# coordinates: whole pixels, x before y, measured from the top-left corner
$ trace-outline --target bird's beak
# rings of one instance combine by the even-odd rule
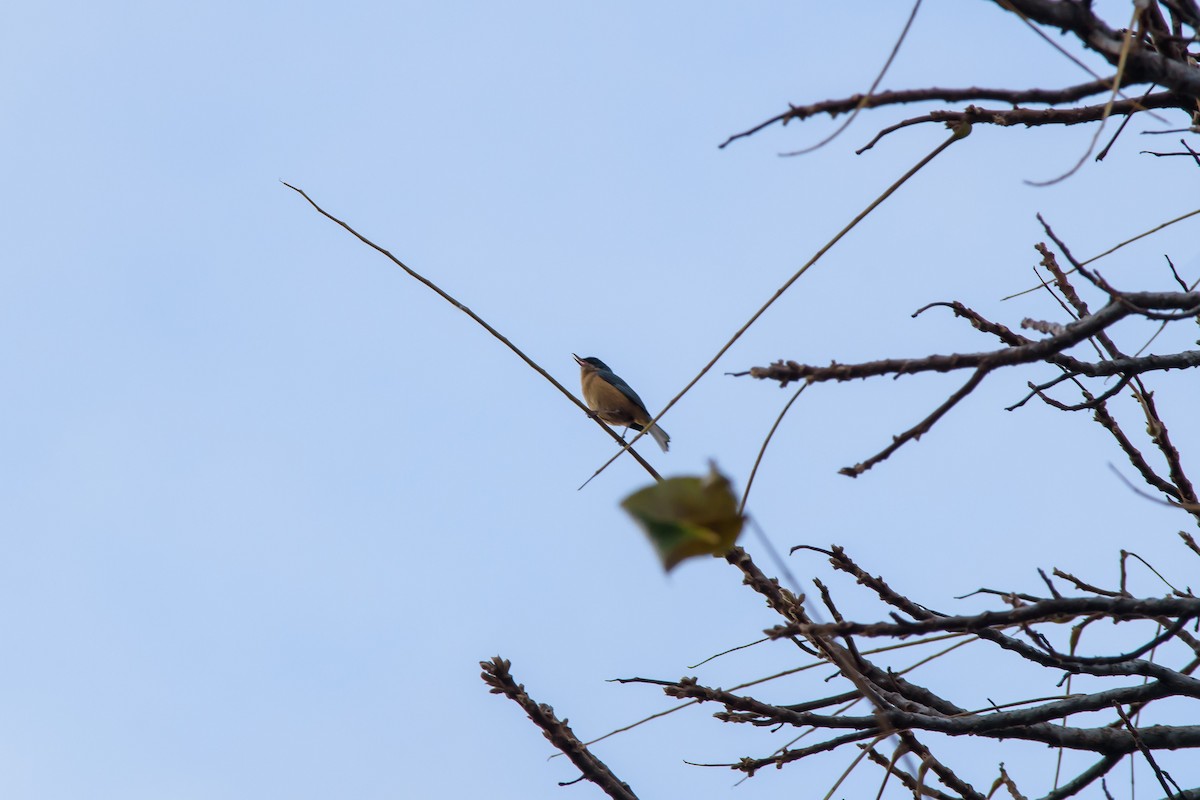
[[[577,355],[573,353],[572,354],[572,355],[576,362],[581,366],[583,366],[585,362],[582,358]]]

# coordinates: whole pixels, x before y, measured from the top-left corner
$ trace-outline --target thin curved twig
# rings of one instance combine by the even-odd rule
[[[1198,208],[1160,224],[1121,242],[1098,254],[1081,262],[1085,266],[1109,255],[1125,246],[1151,235],[1165,228],[1194,216],[1200,213],[1200,208]],[[1002,301],[1010,300],[1038,290],[1043,287],[1039,285],[1001,298]],[[1076,269],[1066,270],[1065,274],[1071,275]]]
[[[618,443],[622,443],[622,438],[595,416],[587,406],[507,338],[477,314],[427,278],[415,271],[386,249],[365,237],[347,223],[323,209],[303,190],[282,180],[283,185],[301,195],[318,213],[339,225],[362,242],[386,257],[412,277],[468,316],[509,349],[536,372],[544,378],[590,417]],[[661,477],[639,453],[631,451],[637,461],[657,481],[662,481]],[[630,448],[626,446],[621,452]]]
[[[1129,26],[1125,32],[1124,40],[1117,63],[1117,75],[1114,79],[1111,93],[1098,126],[1089,145],[1076,164],[1069,170],[1056,178],[1045,181],[1023,181],[1028,185],[1038,187],[1044,187],[1056,184],[1070,177],[1080,169],[1094,150],[1119,94],[1121,80],[1125,73],[1129,54],[1133,39],[1133,32],[1140,10],[1135,4],[1132,18]],[[1141,107],[1141,102],[1137,101],[1136,105]]]
[[[738,514],[740,515],[744,513],[750,490],[766,450],[772,438],[780,424],[794,402],[798,399],[800,395],[810,384],[804,382],[782,409],[764,440],[759,450],[747,482],[739,507]]]
[[[951,135],[892,184],[824,245],[781,286],[732,336],[688,384],[665,405],[658,415],[630,440],[621,451],[613,456],[594,472],[583,485],[589,482],[602,472],[658,422],[717,362],[750,327],[811,267],[874,210],[924,167],[954,143],[969,135],[971,129],[968,125],[955,128]]]
[[[892,64],[911,28],[921,5],[922,0],[916,0],[906,22],[889,55],[863,99],[836,130],[814,145],[795,151],[779,154],[785,157],[797,156],[813,152],[830,143],[846,130],[867,104]]]

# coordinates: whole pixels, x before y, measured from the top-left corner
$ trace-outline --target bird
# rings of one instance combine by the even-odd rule
[[[643,402],[634,390],[597,357],[582,358],[576,354],[572,354],[581,369],[581,382],[584,399],[592,415],[609,424],[622,426],[641,432],[652,419]],[[670,437],[657,425],[651,425],[648,432],[664,452],[668,452]]]

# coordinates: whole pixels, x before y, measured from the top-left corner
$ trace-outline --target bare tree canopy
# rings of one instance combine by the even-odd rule
[[[863,569],[843,548],[813,549],[883,603],[889,618],[878,621],[845,620],[826,585],[815,579],[820,605],[765,574],[739,546],[724,557],[784,621],[764,633],[771,640],[791,640],[801,652],[833,669],[842,685],[824,696],[769,702],[739,691],[706,686],[695,680],[626,679],[660,686],[670,698],[719,706],[719,722],[798,732],[796,738],[768,755],[731,760],[724,765],[747,776],[846,748],[881,768],[881,795],[890,780],[901,795],[984,800],[999,791],[1054,800],[1079,795],[1129,758],[1148,763],[1162,797],[1200,798],[1200,786],[1181,786],[1155,759],[1155,752],[1200,748],[1200,724],[1143,724],[1144,710],[1170,702],[1193,719],[1200,694],[1200,642],[1194,634],[1200,615],[1200,601],[1189,589],[1172,587],[1164,597],[1133,596],[1124,583],[1126,552],[1121,552],[1121,585],[1100,587],[1061,570],[1043,576],[1045,595],[981,588],[1003,607],[969,616],[941,613]],[[1091,414],[1154,497],[1200,524],[1200,500],[1146,380],[1151,374],[1200,367],[1200,349],[1153,355],[1124,343],[1114,326],[1131,316],[1166,326],[1195,324],[1200,308],[1196,277],[1181,276],[1168,256],[1164,266],[1179,289],[1172,291],[1114,288],[1088,259],[1082,262],[1043,220],[1047,241],[1036,243],[1045,276],[1037,290],[1054,294],[1066,317],[1061,321],[1020,319],[1021,333],[958,302],[933,302],[915,314],[943,307],[999,343],[996,349],[816,366],[783,359],[736,373],[785,386],[964,370],[971,375],[960,389],[872,456],[841,471],[856,478],[926,433],[993,372],[1043,364],[1056,374],[1028,381],[1029,394],[1009,410],[1035,399],[1057,410]],[[1195,55],[1200,9],[1192,0],[1133,3],[1128,24],[1103,20],[1091,3],[1066,0],[997,0],[1015,23],[1033,26],[1046,41],[1074,59],[1062,40],[1102,55],[1114,71],[1082,83],[1055,88],[925,88],[877,91],[798,105],[731,137],[721,147],[773,126],[910,104],[953,103],[882,128],[860,153],[894,131],[929,122],[942,122],[964,137],[972,125],[1061,126],[1098,122],[1089,155],[1094,152],[1105,121],[1121,119],[1120,127],[1095,158],[1102,160],[1132,117],[1163,112],[1193,134],[1200,119],[1200,72]],[[868,656],[870,639],[942,647],[931,659],[976,640],[994,649],[986,658],[1046,671],[1061,693],[979,708],[961,707],[934,683],[923,685]],[[1075,772],[1046,776],[1039,786],[1017,785],[1003,766],[1005,748],[1018,740],[1089,754],[1095,759]],[[529,715],[590,779],[614,798],[633,795],[576,739],[563,741],[556,722]],[[999,767],[991,787],[973,786],[961,775],[938,742],[963,737],[973,739]],[[1108,404],[1128,397],[1138,404],[1144,419],[1146,443],[1120,425]],[[1083,645],[1102,622],[1115,627],[1098,653],[1086,654]],[[1191,534],[1179,532],[1193,574],[1200,563],[1200,550]],[[1200,168],[1200,155],[1185,138],[1180,155],[1182,168]],[[509,663],[485,662],[485,679],[494,685]],[[1093,358],[1069,354],[1078,344],[1091,348]]]

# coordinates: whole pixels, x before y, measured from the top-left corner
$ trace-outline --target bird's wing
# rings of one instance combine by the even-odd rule
[[[635,391],[624,381],[619,377],[610,371],[601,371],[601,377],[617,389],[640,408],[649,418],[649,414],[644,403]]]

